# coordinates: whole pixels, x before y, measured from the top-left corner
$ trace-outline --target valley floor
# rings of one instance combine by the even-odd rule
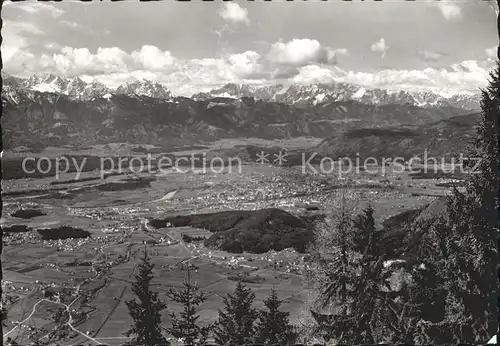
[[[313,297],[303,278],[304,256],[290,249],[262,254],[234,254],[208,249],[200,242],[184,243],[182,234],[204,237],[211,235],[207,230],[185,227],[151,228],[147,220],[180,214],[201,213],[224,210],[253,210],[272,207],[282,209],[296,215],[336,212],[343,194],[353,210],[369,203],[374,207],[378,225],[390,216],[428,204],[438,196],[445,195],[449,190],[444,179],[413,179],[408,173],[394,174],[388,165],[384,174],[362,172],[339,180],[335,175],[303,174],[300,167],[282,167],[246,162],[241,172],[203,173],[196,169],[183,173],[173,170],[159,174],[142,173],[120,174],[102,179],[99,171],[84,172],[75,182],[75,174],[63,174],[56,185],[54,177],[3,181],[4,212],[1,225],[4,229],[3,272],[4,306],[9,310],[4,335],[25,344],[34,339],[33,330],[39,331],[38,338],[44,338],[56,325],[53,316],[58,309],[63,309],[70,316],[60,323],[67,326],[69,335],[57,342],[65,345],[97,343],[120,345],[127,339],[123,336],[131,322],[124,302],[133,298],[130,287],[141,253],[146,245],[155,265],[154,285],[162,297],[170,287],[180,287],[189,262],[195,270],[193,276],[209,298],[201,308],[201,323],[215,322],[224,294],[234,291],[236,273],[248,273],[248,285],[257,295],[258,308],[273,286],[296,324],[302,317],[304,305]],[[42,239],[36,230],[47,228],[56,229],[64,226],[91,232],[89,237],[49,240]],[[59,292],[60,300],[44,296],[50,290]],[[28,210],[22,218],[10,215],[20,210]],[[318,206],[319,211],[305,211],[309,205]],[[165,327],[169,327],[168,311],[164,312]],[[169,310],[178,310],[179,306],[169,305]],[[12,226],[28,226],[24,230]],[[146,183],[133,185],[131,181]]]

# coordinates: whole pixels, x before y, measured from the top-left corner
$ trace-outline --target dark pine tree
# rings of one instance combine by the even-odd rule
[[[139,270],[135,277],[135,281],[132,285],[132,291],[139,300],[137,302],[135,298],[126,302],[130,315],[133,319],[133,323],[129,330],[124,334],[127,336],[134,336],[129,345],[168,345],[169,343],[162,334],[161,329],[161,312],[166,308],[166,304],[158,299],[158,293],[152,291],[150,287],[153,276],[152,271],[154,266],[151,262],[146,249],[145,248],[143,257],[139,266]]]
[[[353,220],[346,216],[345,209],[341,214],[336,229],[331,235],[332,241],[319,238],[325,246],[336,249],[330,258],[325,257],[331,249],[321,248],[319,257],[320,289],[319,301],[323,303],[321,307],[328,307],[327,319],[324,313],[321,321],[314,317],[321,326],[324,337],[328,339],[333,338],[337,342],[349,344],[372,343],[378,342],[382,333],[374,330],[374,322],[377,318],[376,312],[379,308],[380,303],[385,297],[381,290],[384,286],[388,275],[383,269],[383,258],[378,254],[379,243],[373,215],[373,208],[368,207]]]
[[[313,274],[312,279],[318,283],[320,292],[317,303],[318,307],[322,309],[337,303],[339,300],[344,301],[348,299],[349,293],[347,288],[349,282],[354,274],[352,263],[350,256],[353,236],[352,229],[352,225],[353,221],[348,212],[345,206],[345,193],[342,189],[342,199],[340,209],[338,215],[332,215],[332,224],[325,224],[323,228],[317,229],[315,233],[315,237],[310,251],[313,261],[317,263],[317,267]]]
[[[316,230],[315,237],[310,250],[312,260],[316,267],[309,274],[312,281],[316,284],[319,294],[311,309],[311,313],[318,326],[319,333],[327,340],[333,339],[344,342],[350,338],[344,336],[346,331],[352,330],[349,306],[353,299],[350,284],[356,275],[356,268],[352,256],[353,221],[345,204],[345,191],[342,190],[340,209],[337,214],[332,214],[332,223],[327,222]]]
[[[223,298],[224,309],[218,311],[219,317],[215,326],[214,335],[215,341],[221,345],[232,343],[231,344],[241,345],[253,342],[255,338],[255,323],[259,313],[252,306],[255,299],[255,295],[250,288],[246,288],[239,280],[233,295],[229,294]]]
[[[496,268],[498,260],[496,252],[496,239],[498,235],[497,197],[496,192],[498,188],[498,132],[497,125],[499,114],[498,95],[500,91],[500,64],[491,74],[489,86],[482,93],[482,115],[473,147],[468,155],[469,173],[465,180],[465,191],[455,190],[448,202],[447,212],[441,221],[426,234],[428,244],[434,244],[433,251],[427,251],[426,257],[436,265],[442,288],[446,291],[445,318],[440,322],[421,321],[418,332],[419,336],[418,342],[431,343],[447,343],[456,342],[476,344],[486,342],[497,332],[497,309],[496,305],[497,287]],[[448,330],[449,334],[444,334],[441,330]]]
[[[171,313],[172,327],[168,329],[169,334],[178,339],[182,339],[184,344],[189,346],[198,345],[202,345],[206,342],[213,327],[212,325],[201,327],[196,324],[200,316],[196,314],[197,307],[204,303],[206,298],[203,292],[196,283],[191,283],[191,276],[189,266],[186,280],[183,282],[184,290],[180,292],[170,289],[167,295],[172,301],[182,304],[183,310],[178,318],[175,313]]]
[[[289,322],[289,313],[280,311],[279,309],[283,302],[279,300],[276,292],[273,288],[269,297],[264,301],[265,309],[259,310],[259,320],[256,327],[257,342],[271,345],[276,344],[285,345],[293,343],[297,336],[294,331],[293,327]]]
[[[370,204],[360,215],[359,215],[354,219],[353,224],[354,231],[353,238],[353,250],[359,253],[368,258],[368,257],[373,258],[379,252],[377,248],[378,236],[378,232],[376,231],[374,215],[374,210]]]

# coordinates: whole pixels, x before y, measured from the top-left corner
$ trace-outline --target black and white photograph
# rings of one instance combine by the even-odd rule
[[[496,344],[499,330],[498,279],[500,117],[499,8],[496,0],[361,0],[105,1],[25,1],[1,1],[1,93],[2,247],[1,317],[2,345],[146,345],[185,346],[257,344],[261,345]]]

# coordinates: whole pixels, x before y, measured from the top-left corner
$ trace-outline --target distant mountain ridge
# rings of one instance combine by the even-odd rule
[[[448,106],[470,110],[476,110],[480,108],[480,93],[475,94],[467,93],[456,93],[448,96],[440,95],[431,91],[411,91],[405,90],[393,91],[377,88],[366,88],[352,84],[342,83],[295,85],[287,87],[282,85],[262,86],[257,86],[229,83],[222,87],[208,92],[198,93],[191,97],[196,100],[205,100],[216,97],[238,98],[245,97],[253,97],[260,100],[274,102],[281,102],[298,106],[309,106],[324,103],[352,100],[367,104],[383,105],[392,104],[407,104],[422,107],[431,107]]]
[[[96,98],[109,97],[114,94],[133,95],[144,96],[161,99],[169,99],[175,96],[162,84],[143,79],[139,80],[130,81],[120,85],[116,89],[112,89],[97,81],[93,81],[88,83],[78,77],[70,78],[65,78],[51,74],[43,74],[41,75],[35,75],[27,79],[23,79],[10,76],[4,76],[4,88],[3,93],[5,97],[14,101],[18,93],[28,93],[32,91],[55,93],[66,95],[73,99],[84,100],[91,100]]]
[[[432,91],[406,90],[393,91],[377,88],[367,88],[351,84],[339,83],[284,86],[280,84],[267,86],[229,83],[219,88],[206,92],[197,93],[191,96],[192,100],[203,101],[215,98],[226,98],[239,99],[243,97],[247,97],[262,101],[284,103],[300,107],[311,106],[333,102],[354,100],[361,103],[373,105],[406,104],[421,107],[434,107],[447,106],[469,110],[478,110],[480,103],[480,93],[457,93],[450,95],[441,95]],[[130,81],[112,89],[97,81],[87,83],[78,77],[70,78],[65,78],[51,74],[35,75],[27,79],[22,79],[4,74],[4,97],[16,99],[17,94],[33,91],[58,93],[66,95],[74,99],[87,100],[103,97],[109,97],[114,94],[121,94],[131,96],[144,96],[161,99],[171,99],[176,96],[164,85],[146,79]]]
[[[303,137],[327,138],[317,149],[321,152],[336,155],[351,154],[357,151],[379,154],[384,150],[399,151],[403,154],[410,154],[415,149],[433,148],[450,152],[461,148],[467,137],[475,136],[469,130],[472,126],[458,126],[447,119],[465,119],[476,122],[478,112],[469,110],[465,103],[455,107],[432,93],[412,94],[407,92],[391,93],[378,89],[370,91],[347,84],[338,84],[284,87],[278,86],[259,87],[241,84],[231,84],[210,93],[196,95],[192,98],[175,96],[161,84],[145,80],[126,83],[113,90],[98,82],[87,83],[78,77],[67,79],[47,74],[26,79],[5,76],[2,97],[5,112],[2,118],[4,148],[9,149],[18,146],[37,148],[77,143],[82,146],[115,142],[138,143],[142,144],[210,142],[226,138],[261,138],[270,140]],[[398,128],[411,130],[404,132],[383,129]],[[417,96],[421,97],[420,106],[416,105]],[[456,94],[456,103],[460,100]]]
[[[134,94],[110,93],[100,89],[102,96],[84,99],[81,94],[77,97],[59,93],[31,90],[13,85],[15,81],[9,80],[2,96],[5,111],[2,120],[4,132],[3,139],[5,149],[21,146],[40,147],[78,143],[85,146],[100,143],[121,142],[149,144],[161,143],[165,141],[178,141],[197,143],[227,138],[248,138],[281,139],[307,136],[321,138],[335,135],[349,129],[415,125],[420,125],[471,113],[466,110],[449,106],[431,107],[419,107],[409,104],[372,105],[350,100],[300,106],[245,97],[239,99],[218,97],[207,100],[196,100],[184,97],[157,98]],[[67,84],[53,78],[50,84],[65,89],[68,93],[85,90],[77,79]]]

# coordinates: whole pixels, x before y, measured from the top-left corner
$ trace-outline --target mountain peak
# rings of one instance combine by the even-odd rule
[[[132,95],[143,95],[153,98],[168,99],[174,96],[167,88],[158,82],[145,79],[139,80],[135,79],[127,81],[114,90],[110,89],[100,82],[96,80],[86,82],[77,76],[72,78],[66,78],[49,73],[43,73],[45,74],[33,75],[26,79],[8,76],[4,74],[5,85],[11,88],[42,92],[58,93],[67,95],[73,98],[84,99],[92,99],[102,97],[107,94],[114,93]]]
[[[144,78],[140,80],[131,80],[119,85],[116,91],[118,94],[135,95],[147,96],[153,98],[165,99],[169,99],[173,97],[171,91],[161,84],[155,81],[148,80]]]

